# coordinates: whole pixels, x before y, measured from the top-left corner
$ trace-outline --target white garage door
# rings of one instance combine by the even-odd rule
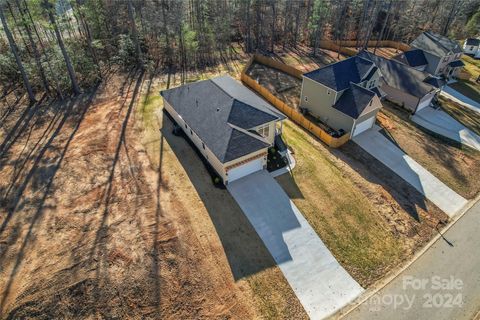
[[[252,173],[263,169],[263,158],[259,158],[254,160],[240,166],[232,169],[228,171],[228,181],[229,183],[245,176]]]
[[[420,102],[417,108],[416,112],[417,112],[426,107],[430,105],[431,101],[433,98],[433,96],[430,97],[430,98],[424,101],[420,101]]]
[[[368,118],[361,122],[356,123],[354,131],[353,136],[355,136],[371,128],[375,122],[375,116]]]

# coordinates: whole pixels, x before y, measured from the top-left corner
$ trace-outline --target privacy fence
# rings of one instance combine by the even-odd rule
[[[321,40],[319,43],[319,48],[326,49],[334,51],[338,51],[343,54],[348,56],[352,56],[357,54],[357,50],[351,48],[357,47],[357,41],[353,40],[344,40],[340,41],[326,40]],[[372,48],[373,47],[387,47],[394,48],[401,51],[406,51],[410,49],[408,45],[403,43],[389,40],[376,41],[377,40],[368,41],[368,47]]]
[[[274,95],[274,94],[247,75],[247,71],[253,62],[257,62],[270,67],[275,68],[297,78],[302,79],[302,71],[267,57],[256,54],[251,57],[241,74],[241,81],[251,88],[263,97],[293,121],[311,133],[329,146],[334,148],[338,148],[349,140],[350,135],[349,131],[340,137],[333,137],[316,124],[308,119],[294,108],[288,105]]]

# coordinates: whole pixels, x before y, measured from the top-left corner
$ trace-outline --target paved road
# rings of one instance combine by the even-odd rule
[[[400,149],[383,135],[379,131],[380,129],[377,125],[372,128],[353,138],[353,141],[389,168],[416,189],[448,215],[452,216],[460,210],[467,202],[465,199],[452,190],[442,182]]]
[[[311,319],[321,319],[333,313],[347,304],[363,292],[363,288],[347,273],[334,257],[288,196],[270,174],[265,171],[261,171],[252,174],[228,184],[227,188],[239,205],[273,257]]]
[[[451,228],[444,234],[445,240],[439,239],[432,247],[397,278],[384,288],[376,295],[344,318],[345,319],[408,319],[463,320],[472,319],[480,308],[480,201],[471,209]],[[451,289],[436,290],[432,281],[439,279],[431,277],[438,277],[443,280],[453,278]],[[421,280],[426,278],[425,289],[416,289],[412,287],[412,279]],[[392,297],[397,300],[397,308],[391,300]],[[407,298],[414,302],[408,308]],[[457,306],[458,300],[463,305]],[[433,301],[428,301],[431,296]]]
[[[412,121],[427,129],[437,133],[460,143],[471,147],[480,150],[480,136],[476,134],[442,110],[436,110],[430,107],[428,107],[419,111],[412,117]]]

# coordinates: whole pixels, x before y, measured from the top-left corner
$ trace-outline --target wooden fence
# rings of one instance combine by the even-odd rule
[[[313,122],[309,120],[303,115],[292,107],[291,107],[278,98],[267,89],[254,80],[245,73],[254,61],[256,61],[270,67],[275,68],[300,79],[302,78],[302,71],[267,57],[255,54],[246,65],[241,74],[241,81],[250,87],[283,113],[294,122],[307,130],[329,146],[334,148],[338,148],[349,140],[350,136],[349,132],[338,138],[333,137]]]
[[[344,40],[340,41],[326,40],[320,40],[319,43],[319,48],[324,49],[335,51],[339,51],[343,54],[349,56],[357,55],[358,51],[350,48],[356,47],[357,43],[355,40]],[[398,50],[405,51],[409,50],[410,48],[409,46],[403,43],[389,40],[383,40],[378,42],[378,47],[389,47],[394,48]],[[368,47],[373,47],[377,46],[377,40],[372,40],[368,42]]]

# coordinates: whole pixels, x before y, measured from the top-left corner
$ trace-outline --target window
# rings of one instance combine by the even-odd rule
[[[305,102],[308,102],[308,97],[306,95],[304,98]]]
[[[186,123],[185,124],[185,129],[188,129],[188,127]]]
[[[202,145],[203,149],[205,149],[205,145],[202,141]]]
[[[474,50],[474,46],[472,46],[471,45],[470,50]]]
[[[269,135],[269,125],[265,125],[265,126],[260,127],[257,131],[262,137],[268,137]]]
[[[190,134],[193,135],[193,132],[190,128]]]

